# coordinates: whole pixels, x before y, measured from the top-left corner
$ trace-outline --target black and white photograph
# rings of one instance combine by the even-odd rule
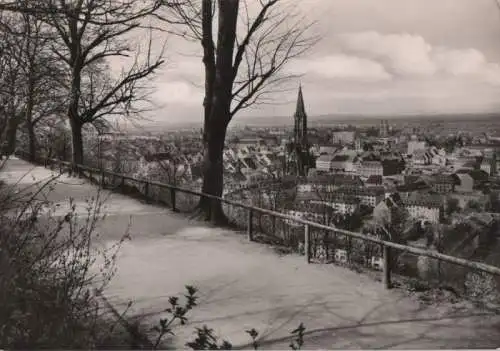
[[[0,349],[175,350],[500,349],[500,0],[0,0]]]

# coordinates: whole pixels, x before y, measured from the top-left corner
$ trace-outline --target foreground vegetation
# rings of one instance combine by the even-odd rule
[[[101,206],[104,200],[99,197],[88,200],[86,216],[77,215],[75,206],[70,199],[68,211],[62,214],[55,212],[56,206],[46,200],[46,193],[52,191],[54,179],[46,183],[37,183],[25,189],[0,184],[0,291],[0,347],[12,349],[66,348],[71,349],[137,349],[161,349],[170,344],[173,333],[172,328],[177,325],[187,325],[189,312],[197,305],[197,289],[187,286],[184,303],[179,297],[170,297],[170,306],[164,311],[168,317],[162,318],[152,330],[132,321],[123,313],[117,312],[101,294],[114,275],[116,256],[127,235],[110,248],[104,249],[95,243],[95,237],[99,235],[97,224],[105,218],[105,214],[101,213]],[[204,349],[229,349],[233,347],[227,340],[221,340],[208,325],[196,329],[194,339],[186,343],[186,347],[197,350]],[[290,348],[299,349],[303,344],[304,327],[300,325],[292,334]],[[254,347],[258,346],[258,332],[253,329],[247,331]],[[100,268],[96,272],[96,262]]]

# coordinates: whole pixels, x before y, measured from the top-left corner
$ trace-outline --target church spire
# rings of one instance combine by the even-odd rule
[[[299,88],[296,106],[296,110],[294,116],[294,147],[296,151],[298,164],[297,165],[298,175],[305,175],[306,171],[306,154],[308,154],[307,127],[307,115],[306,113],[301,84],[299,84]]]
[[[302,90],[301,84],[299,84],[298,98],[297,99],[295,116],[302,117],[306,116],[305,108]]]

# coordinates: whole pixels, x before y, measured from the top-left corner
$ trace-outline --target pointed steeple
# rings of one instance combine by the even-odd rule
[[[294,116],[294,143],[295,154],[297,166],[297,171],[299,175],[305,175],[307,166],[306,164],[306,160],[308,152],[307,129],[307,115],[306,113],[301,84],[299,84],[299,88],[297,100],[296,109]]]
[[[295,116],[297,116],[302,117],[306,115],[304,102],[303,95],[302,91],[301,84],[299,84],[299,88],[297,101],[296,108]]]

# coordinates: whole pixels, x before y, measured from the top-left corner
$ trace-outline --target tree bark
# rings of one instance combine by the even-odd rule
[[[16,145],[17,136],[17,132],[18,128],[21,118],[17,117],[10,117],[7,123],[5,142],[2,152],[4,156],[9,156],[14,153]]]
[[[206,142],[207,136],[206,137],[210,115],[212,109],[213,91],[216,71],[215,64],[215,49],[212,35],[213,29],[213,19],[212,12],[213,0],[203,0],[202,5],[202,13],[203,23],[202,21],[203,31],[202,43],[203,51],[203,62],[205,69],[205,96],[203,104],[204,108],[204,119],[203,142]]]
[[[28,97],[26,107],[26,111],[25,120],[26,126],[28,133],[28,144],[29,160],[33,163],[36,159],[36,138],[34,130],[33,116],[34,98],[34,85],[31,78],[29,78]]]
[[[82,124],[78,120],[74,118],[70,118],[71,131],[72,135],[72,160],[73,164],[78,165],[82,165],[84,161],[83,150]]]
[[[222,156],[224,147],[224,142],[227,125],[220,125],[213,128],[209,128],[206,133],[206,137],[204,157],[203,182],[202,192],[213,196],[222,197],[223,191],[223,160]],[[205,215],[205,219],[218,223],[222,222],[226,222],[226,218],[223,212],[221,202],[215,199],[201,198],[199,207]]]
[[[223,153],[227,127],[231,119],[231,111],[232,91],[234,78],[233,71],[233,56],[236,37],[236,27],[238,16],[238,10],[239,0],[218,0],[219,16],[217,45],[215,65],[205,78],[214,77],[212,96],[205,96],[211,99],[210,113],[205,121],[204,140],[204,168],[202,192],[213,196],[222,197],[223,189]],[[198,208],[205,213],[205,219],[225,224],[227,219],[223,212],[221,201],[216,199],[201,198]],[[203,21],[212,20],[208,13],[204,13]],[[210,27],[204,25],[203,29],[205,31]],[[204,38],[208,33],[204,32]]]
[[[77,54],[79,49],[77,48],[75,53],[72,53],[72,56],[73,68],[71,87],[71,99],[68,108],[68,117],[70,124],[72,135],[72,163],[78,165],[78,164],[82,165],[84,160],[83,151],[83,141],[82,132],[83,122],[79,115],[79,109],[78,109],[80,97],[81,75],[82,62],[78,62]]]

